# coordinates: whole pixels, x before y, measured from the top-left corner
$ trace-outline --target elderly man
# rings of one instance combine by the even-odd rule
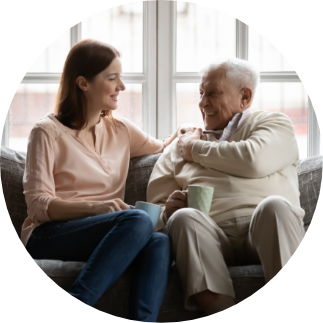
[[[304,236],[302,219],[305,212],[300,206],[296,167],[299,156],[293,126],[289,118],[285,114],[262,111],[251,112],[250,109],[258,81],[259,75],[248,62],[237,59],[231,59],[212,64],[201,73],[199,106],[204,122],[205,130],[197,129],[193,132],[184,134],[167,148],[157,162],[151,176],[147,191],[147,201],[161,205],[162,210],[156,230],[164,230],[172,238],[174,259],[180,275],[185,297],[184,302],[185,308],[189,310],[201,309],[208,315],[225,309],[233,305],[235,296],[227,265],[262,264],[267,283],[284,266],[295,251]],[[191,184],[214,187],[214,193],[210,212],[208,216],[197,210],[187,207],[187,196],[183,191]]]

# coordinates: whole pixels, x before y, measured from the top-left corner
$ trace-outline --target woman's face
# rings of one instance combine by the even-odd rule
[[[87,82],[87,91],[85,91],[85,95],[87,100],[88,105],[91,109],[95,109],[98,113],[103,110],[113,110],[117,109],[118,105],[118,96],[120,91],[124,91],[126,87],[121,80],[122,67],[120,59],[116,57],[107,68],[98,74],[89,82]]]

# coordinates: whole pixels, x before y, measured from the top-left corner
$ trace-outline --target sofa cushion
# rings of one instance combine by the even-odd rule
[[[5,147],[1,146],[1,178],[4,196],[6,202],[7,208],[11,218],[13,224],[18,235],[20,238],[21,229],[23,222],[27,216],[27,207],[25,202],[25,198],[23,193],[23,189],[22,180],[25,167],[25,156],[24,154],[10,149]]]
[[[183,308],[183,293],[178,272],[176,267],[172,267],[169,277],[168,283],[163,302],[159,313],[158,322],[176,322],[195,319],[200,317],[202,313],[195,311],[188,311]],[[102,296],[93,307],[119,317],[126,318],[128,311],[128,301],[130,293],[131,280],[135,279],[134,272],[130,266],[125,272]],[[232,279],[234,288],[236,295],[236,302],[239,302],[250,296],[265,285],[265,281],[261,265],[247,265],[249,266],[232,267],[228,267],[229,272]],[[85,266],[85,262],[77,262],[53,260],[35,260],[41,269],[55,282],[61,287],[66,290],[72,285],[77,276]]]
[[[147,187],[151,173],[154,167],[156,162],[161,154],[157,154],[153,155],[150,155],[133,158],[130,161],[128,175],[126,183],[125,198],[125,203],[131,205],[135,205],[136,201],[146,201],[146,193]]]
[[[300,202],[301,206],[305,211],[305,215],[303,219],[306,231],[312,219],[317,203],[320,192],[321,183],[322,177],[322,163],[323,159],[322,156],[314,156],[316,157],[311,157],[300,160],[297,168],[299,184],[300,198]]]

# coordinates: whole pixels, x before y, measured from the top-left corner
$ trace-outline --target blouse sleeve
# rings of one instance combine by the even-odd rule
[[[52,200],[57,199],[55,195],[55,185],[53,176],[54,160],[54,151],[53,142],[46,132],[39,127],[35,127],[31,132],[28,141],[28,146],[25,170],[23,178],[23,183],[25,198],[27,205],[27,213],[33,222],[41,223],[51,221],[48,214],[48,206]]]
[[[130,121],[125,118],[120,118],[120,120],[126,127],[129,135],[130,145],[130,158],[151,154],[162,153],[165,147],[165,142],[161,140],[156,139],[143,131],[138,127]]]

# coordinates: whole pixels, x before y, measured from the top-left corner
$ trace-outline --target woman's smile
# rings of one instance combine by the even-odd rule
[[[112,100],[117,101],[119,100],[119,94],[115,94],[117,95],[112,95],[110,96]]]

